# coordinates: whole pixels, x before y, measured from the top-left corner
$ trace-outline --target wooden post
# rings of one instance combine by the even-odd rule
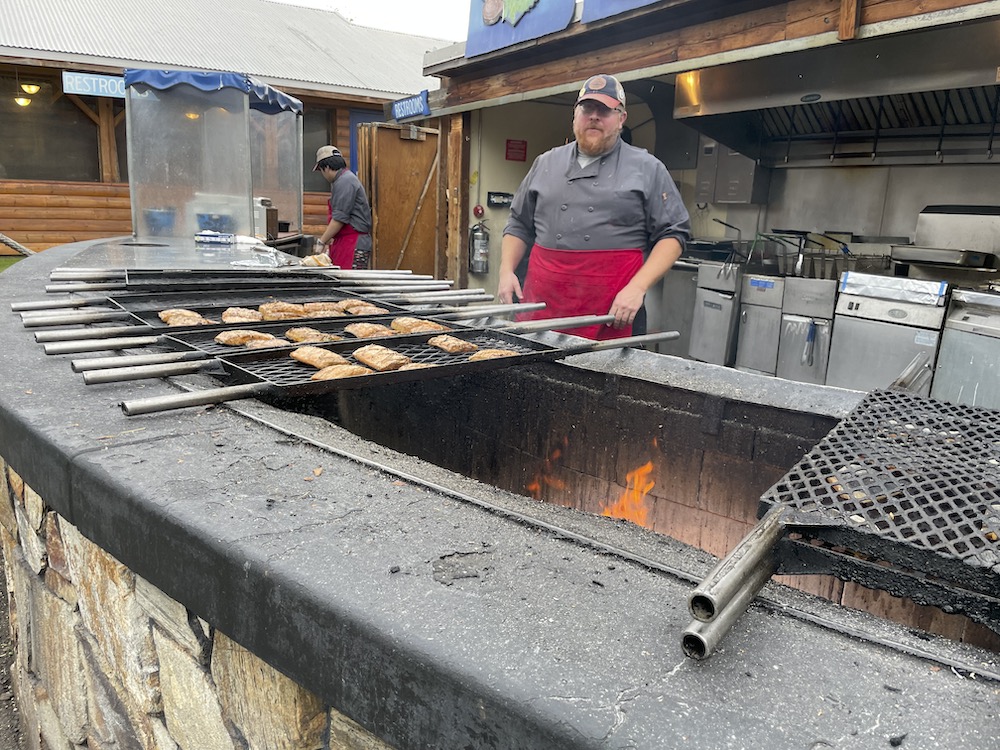
[[[468,231],[468,192],[465,186],[467,177],[469,147],[465,134],[470,131],[467,126],[469,115],[460,113],[447,117],[446,176],[441,182],[444,194],[442,203],[446,205],[447,217],[446,223],[447,233],[444,246],[446,253],[446,278],[454,278],[460,288],[466,288],[468,281],[467,235]]]
[[[842,41],[850,40],[856,38],[859,27],[860,15],[860,4],[859,0],[841,0],[840,18],[838,30],[838,39]]]

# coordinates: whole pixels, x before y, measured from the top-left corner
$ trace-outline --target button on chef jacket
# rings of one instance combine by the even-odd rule
[[[663,163],[643,149],[619,141],[611,151],[585,167],[578,165],[576,142],[557,147],[537,157],[515,194],[504,234],[511,234],[525,241],[529,247],[535,244],[555,250],[598,250],[636,248],[648,252],[655,243],[666,237],[676,238],[683,248],[690,236],[689,216],[674,182]]]

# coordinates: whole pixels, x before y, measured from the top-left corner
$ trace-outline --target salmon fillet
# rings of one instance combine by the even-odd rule
[[[300,263],[301,266],[324,267],[329,267],[333,265],[328,255],[322,254],[315,255],[309,255],[302,259]]]
[[[295,327],[288,329],[285,333],[285,337],[295,342],[307,343],[317,343],[337,341],[344,338],[334,334],[326,333],[310,327]]]
[[[247,308],[239,307],[229,307],[222,313],[221,318],[224,323],[254,322],[261,321],[263,316],[259,311]]]
[[[246,348],[255,349],[259,349],[274,348],[291,345],[292,342],[282,338],[277,337],[273,337],[270,339],[260,339],[247,342]]]
[[[346,358],[339,354],[323,348],[311,346],[303,346],[294,350],[290,353],[290,357],[298,361],[312,366],[318,369],[321,369],[335,365],[343,365],[350,364]]]
[[[304,306],[299,304],[295,304],[279,301],[261,304],[258,308],[264,320],[283,320],[300,318],[305,316]]]
[[[271,334],[251,330],[236,329],[221,332],[213,338],[215,342],[227,346],[243,346],[254,340],[266,340],[276,338]]]
[[[398,368],[398,371],[402,371],[422,369],[437,367],[438,365],[431,363],[410,362]]]
[[[302,305],[307,315],[319,311],[324,311],[330,315],[343,314],[343,309],[339,306],[339,302],[329,301],[320,301],[316,302],[307,302]]]
[[[361,322],[349,324],[344,327],[344,331],[358,338],[371,338],[376,337],[391,336],[397,334],[394,330],[381,324]]]
[[[403,366],[410,363],[410,358],[381,345],[371,344],[355,350],[351,355],[359,362],[377,371],[382,372],[398,369]]]
[[[347,311],[354,307],[363,306],[371,306],[372,303],[362,299],[354,298],[347,298],[336,303],[338,308],[343,311]]]
[[[519,352],[503,349],[481,349],[470,356],[468,361],[479,361],[506,357],[517,356]]]
[[[311,376],[310,380],[329,380],[356,376],[368,374],[373,374],[373,371],[360,365],[347,364],[345,365],[335,365],[321,369]]]
[[[432,337],[427,342],[428,344],[449,353],[458,353],[476,351],[479,347],[475,344],[450,335],[446,334]]]
[[[384,314],[389,312],[387,309],[372,305],[364,305],[360,306],[356,306],[352,307],[347,311],[349,314],[358,316],[363,315],[371,315]]]
[[[390,326],[395,330],[405,334],[438,331],[446,331],[451,329],[443,325],[429,320],[403,316],[396,318],[391,321]]]

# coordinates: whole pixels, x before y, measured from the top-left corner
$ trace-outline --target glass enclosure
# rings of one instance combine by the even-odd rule
[[[144,70],[125,71],[128,167],[133,225],[136,237],[192,237],[199,231],[209,230],[272,239],[278,222],[287,222],[290,233],[302,231],[302,107],[299,101],[243,74]],[[266,210],[277,209],[277,220]]]

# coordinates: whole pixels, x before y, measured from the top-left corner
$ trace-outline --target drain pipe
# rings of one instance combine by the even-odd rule
[[[772,507],[751,531],[706,577],[689,596],[688,605],[694,620],[682,634],[682,647],[689,657],[701,659],[708,656],[773,574],[777,566],[773,551],[785,531],[784,506],[777,505]]]

